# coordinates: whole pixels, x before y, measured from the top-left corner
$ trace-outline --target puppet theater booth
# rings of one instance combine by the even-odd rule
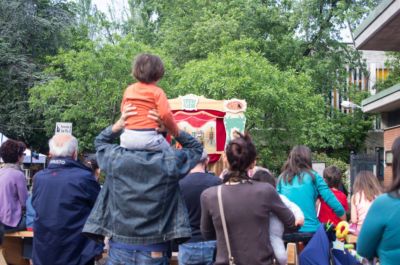
[[[246,119],[244,113],[247,107],[246,101],[238,99],[222,100],[215,100],[191,94],[168,100],[174,116],[174,117],[180,129],[189,133],[200,141],[203,145],[209,156],[209,170],[218,176],[222,171],[224,167],[223,162],[223,155],[226,144],[232,139],[236,131],[243,133],[245,128]]]

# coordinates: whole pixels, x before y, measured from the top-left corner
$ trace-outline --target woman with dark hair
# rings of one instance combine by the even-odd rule
[[[97,162],[97,160],[95,156],[89,156],[84,159],[83,163],[92,170],[94,177],[95,175],[96,181],[99,181],[101,171]]]
[[[311,150],[306,146],[299,145],[301,146],[296,146],[292,149],[279,177],[277,188],[278,192],[286,196],[291,201],[297,204],[304,213],[305,220],[304,224],[299,231],[310,233],[314,232],[319,228],[320,224],[317,216],[316,207],[316,202],[319,195],[333,210],[337,216],[343,220],[346,219],[345,211],[343,207],[334,195],[322,177],[316,172],[312,170]]]
[[[4,229],[6,233],[8,232],[22,230],[25,228],[24,212],[28,195],[28,193],[25,176],[21,168],[21,164],[24,158],[24,152],[26,148],[24,143],[8,139],[0,146],[0,155],[4,163],[0,169],[0,225],[4,226]]]
[[[288,228],[294,228],[297,224],[301,225],[301,220],[296,220],[293,214],[283,203],[278,194],[270,184],[251,181],[247,173],[249,168],[256,159],[256,149],[249,135],[240,135],[228,144],[225,150],[228,164],[228,171],[224,176],[223,184],[216,187],[209,188],[202,193],[201,198],[202,215],[201,220],[201,232],[206,240],[217,240],[216,265],[229,264],[234,260],[234,264],[240,265],[272,264],[274,255],[269,239],[269,219],[270,213],[274,213],[284,224]],[[226,223],[226,232],[223,228]]]
[[[369,209],[360,232],[357,243],[357,253],[364,257],[371,259],[378,257],[380,261],[380,264],[398,264],[400,257],[400,227],[399,223],[400,217],[400,136],[394,142],[392,146],[393,161],[392,166],[393,181],[387,193],[385,193],[376,198]]]

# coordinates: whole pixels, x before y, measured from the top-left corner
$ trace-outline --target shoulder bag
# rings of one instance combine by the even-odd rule
[[[222,201],[222,185],[219,185],[217,189],[218,202],[221,219],[222,224],[225,238],[227,249],[228,251],[229,265],[236,265],[233,257],[231,251],[229,238],[227,228],[226,223],[223,206]]]

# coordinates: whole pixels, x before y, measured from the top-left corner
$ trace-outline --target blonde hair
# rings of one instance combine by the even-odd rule
[[[381,194],[382,190],[381,186],[377,179],[377,178],[372,172],[368,171],[360,171],[357,175],[353,185],[353,194],[360,192],[360,194],[363,193],[366,199],[371,202],[380,194]],[[361,197],[360,195],[359,197],[360,202],[361,201]],[[354,199],[356,197],[353,197],[353,201]]]

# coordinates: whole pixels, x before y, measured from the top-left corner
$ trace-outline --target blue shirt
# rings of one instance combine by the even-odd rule
[[[295,203],[300,207],[304,214],[305,220],[304,224],[299,231],[302,232],[314,232],[320,227],[320,223],[317,217],[316,207],[315,203],[319,194],[325,202],[331,207],[338,217],[339,217],[345,214],[345,210],[329,188],[323,178],[316,172],[312,171],[315,177],[314,181],[311,176],[307,172],[302,173],[302,180],[297,176],[293,177],[292,183],[285,182],[281,176],[277,186],[278,193],[285,195],[289,200]]]

